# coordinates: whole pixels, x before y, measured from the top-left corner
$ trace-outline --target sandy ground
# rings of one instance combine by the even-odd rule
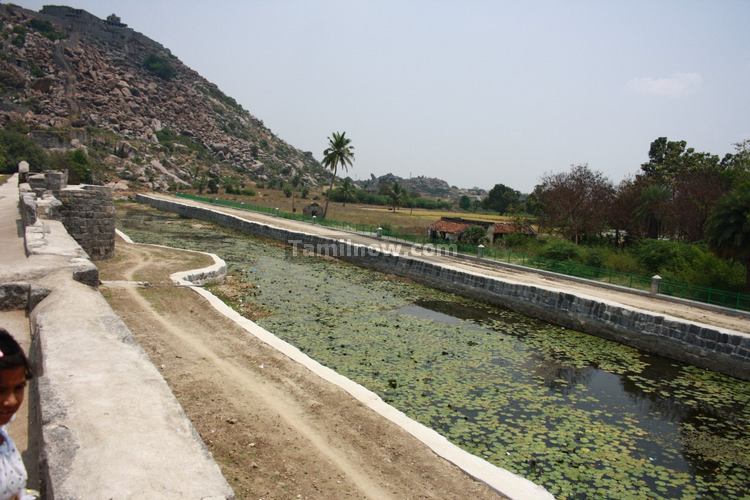
[[[340,389],[328,383],[251,336],[217,312],[197,294],[188,289],[172,287],[167,276],[172,272],[209,265],[207,256],[129,244],[117,240],[117,258],[99,263],[102,280],[111,280],[100,289],[158,367],[211,452],[239,498],[441,498],[498,498],[497,494],[431,452],[422,443],[362,405]],[[137,286],[127,281],[147,281],[151,286]]]
[[[580,283],[562,278],[553,278],[531,271],[525,272],[477,262],[473,263],[447,256],[440,255],[427,257],[414,257],[452,267],[506,280],[561,290],[571,293],[600,299],[660,314],[665,314],[692,321],[720,327],[744,333],[750,334],[750,319],[721,313],[653,297],[628,293]],[[206,207],[253,221],[334,238],[350,240],[355,243],[376,246],[385,245],[391,249],[390,242],[302,222],[294,221],[252,212],[211,205],[165,195],[157,196],[187,204]],[[409,248],[405,244],[401,250],[402,255],[409,253]]]

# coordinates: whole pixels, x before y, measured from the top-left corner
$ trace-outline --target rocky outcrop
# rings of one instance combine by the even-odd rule
[[[441,179],[422,176],[413,177],[406,179],[390,173],[377,177],[372,174],[369,180],[357,181],[356,184],[365,189],[372,192],[382,192],[397,183],[408,192],[426,196],[454,200],[464,195],[482,198],[487,195],[487,191],[479,188],[462,189],[455,186],[451,186],[445,181]]]
[[[223,174],[259,180],[287,178],[299,173],[315,186],[325,173],[312,155],[298,150],[278,138],[258,119],[204,78],[183,64],[166,48],[123,24],[104,21],[82,10],[56,6],[46,6],[38,13],[10,5],[0,5],[1,34],[0,49],[5,56],[0,61],[0,124],[20,120],[32,129],[31,136],[44,146],[57,148],[82,147],[95,152],[105,169],[95,172],[103,183],[123,179],[136,186],[159,190],[175,185],[190,184],[202,172],[215,165]],[[188,164],[196,166],[192,171],[182,167]]]

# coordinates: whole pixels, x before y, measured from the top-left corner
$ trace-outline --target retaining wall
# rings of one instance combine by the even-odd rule
[[[186,217],[209,221],[244,232],[300,245],[325,246],[336,245],[338,258],[369,268],[410,278],[434,287],[498,305],[556,324],[613,340],[673,359],[690,363],[750,381],[750,335],[628,307],[623,305],[525,284],[507,282],[496,278],[450,268],[417,258],[391,254],[380,250],[320,236],[291,231],[211,210],[139,194],[137,200],[159,209],[174,212]]]
[[[61,220],[70,234],[84,249],[93,261],[110,258],[114,255],[115,215],[111,188],[101,186],[83,185],[85,186],[68,187],[59,191],[55,194],[63,204],[59,209]]]

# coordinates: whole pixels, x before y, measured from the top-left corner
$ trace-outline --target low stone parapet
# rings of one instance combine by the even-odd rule
[[[234,499],[233,492],[161,375],[134,339],[126,326],[97,291],[73,280],[64,271],[46,276],[42,283],[53,292],[34,309],[30,317],[34,337],[33,360],[40,374],[35,380],[35,393],[41,426],[41,449],[40,472],[44,498],[79,499],[99,498]]]

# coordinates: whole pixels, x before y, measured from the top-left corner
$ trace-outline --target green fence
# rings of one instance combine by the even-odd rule
[[[571,276],[589,279],[642,290],[650,290],[651,277],[617,271],[609,269],[589,266],[573,261],[557,261],[529,255],[489,246],[481,250],[484,258],[545,270]],[[444,244],[429,239],[425,236],[418,236],[410,234],[401,234],[389,228],[379,228],[371,225],[350,223],[308,216],[300,213],[292,213],[254,204],[229,200],[178,193],[177,197],[277,216],[286,219],[313,223],[323,226],[369,235],[376,235],[379,229],[382,236],[390,240],[421,244],[431,244],[439,248],[453,248],[461,254],[478,255],[478,247],[462,243]],[[750,295],[688,284],[664,279],[660,285],[660,293],[666,295],[742,310],[750,311]]]

